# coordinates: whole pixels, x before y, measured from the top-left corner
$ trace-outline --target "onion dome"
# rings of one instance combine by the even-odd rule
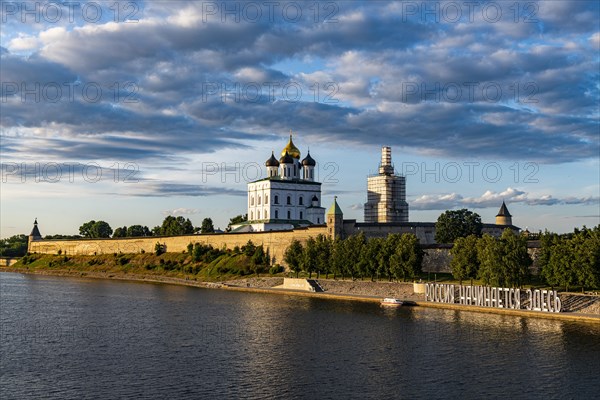
[[[292,156],[286,151],[284,155],[280,158],[279,162],[282,164],[293,164],[294,162],[294,160]]]
[[[296,159],[300,159],[300,155],[301,155],[300,151],[294,144],[292,140],[292,135],[290,134],[289,142],[288,143],[284,149],[282,150],[281,155],[284,156],[286,152],[288,154],[292,157]]]
[[[272,152],[272,154],[270,158],[265,162],[265,166],[268,167],[278,167],[280,163],[279,162],[274,156],[274,152]]]
[[[302,161],[302,165],[305,166],[314,166],[316,165],[316,161],[310,156],[310,152],[309,151],[307,155]]]

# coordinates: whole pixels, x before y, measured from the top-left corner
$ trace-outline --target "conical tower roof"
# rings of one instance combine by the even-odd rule
[[[41,237],[41,234],[38,228],[37,217],[34,222],[34,225],[32,230],[29,236],[37,237]]]
[[[343,215],[343,213],[337,202],[337,196],[334,196],[334,202],[327,212],[327,215]]]
[[[503,202],[497,215],[498,216],[511,217],[511,214],[510,214],[504,201]]]

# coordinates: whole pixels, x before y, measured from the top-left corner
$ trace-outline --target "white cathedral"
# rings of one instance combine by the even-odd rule
[[[300,161],[301,151],[294,145],[291,133],[289,141],[281,153],[281,157],[278,161],[273,152],[265,164],[268,177],[248,183],[248,203],[247,208],[248,222],[232,226],[232,232],[253,232],[285,230],[312,225],[325,224],[325,210],[321,205],[321,183],[315,181],[315,170],[316,162],[308,152],[305,158]]]

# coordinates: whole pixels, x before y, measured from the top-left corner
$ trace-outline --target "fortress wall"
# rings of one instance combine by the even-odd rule
[[[315,237],[319,234],[326,234],[326,226],[318,226],[298,229],[291,231],[273,231],[249,233],[233,233],[156,237],[146,237],[107,239],[53,240],[41,240],[30,242],[28,251],[32,253],[55,254],[60,250],[62,254],[73,255],[84,255],[126,253],[154,252],[156,243],[165,244],[167,252],[185,252],[189,243],[201,243],[213,246],[215,248],[223,248],[232,249],[236,246],[242,247],[250,240],[256,245],[262,245],[269,250],[271,257],[275,256],[277,263],[283,263],[283,254],[293,239],[305,242],[310,236]]]

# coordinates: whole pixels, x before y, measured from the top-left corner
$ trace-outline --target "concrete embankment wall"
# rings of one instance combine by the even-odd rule
[[[166,252],[182,252],[187,250],[188,244],[200,243],[214,247],[232,249],[237,246],[241,247],[251,240],[254,245],[262,245],[269,250],[271,256],[276,258],[275,263],[283,263],[283,254],[293,239],[304,242],[310,237],[315,237],[319,234],[326,234],[326,226],[321,226],[298,229],[290,231],[243,233],[231,233],[177,236],[161,237],[145,237],[110,239],[53,240],[42,240],[30,242],[29,253],[58,254],[59,250],[61,254],[74,255],[86,255],[124,253],[154,252],[156,243],[160,243],[166,246]]]
[[[7,267],[14,265],[19,259],[20,258],[8,257],[0,257],[0,266]]]

